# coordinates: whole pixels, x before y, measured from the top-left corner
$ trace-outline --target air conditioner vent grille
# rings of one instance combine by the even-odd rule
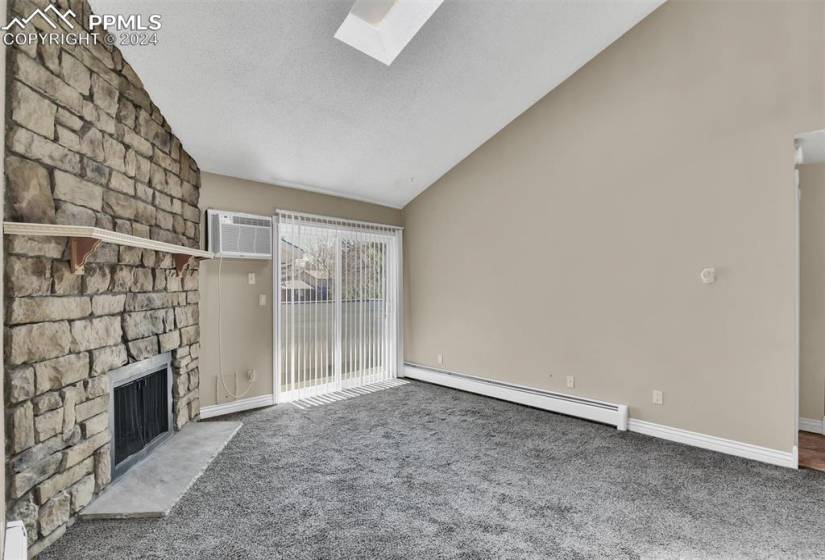
[[[271,259],[272,251],[272,220],[268,217],[213,210],[207,210],[209,229],[209,249],[219,257],[259,259]]]
[[[242,216],[232,216],[232,223],[238,225],[247,225],[263,227],[269,228],[271,225],[271,218],[254,218]]]

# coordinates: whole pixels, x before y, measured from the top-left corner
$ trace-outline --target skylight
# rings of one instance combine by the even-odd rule
[[[443,0],[357,0],[333,37],[389,66],[417,33],[441,4]]]

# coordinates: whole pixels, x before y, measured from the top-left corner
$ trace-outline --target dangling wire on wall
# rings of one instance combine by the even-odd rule
[[[218,378],[220,383],[227,395],[236,400],[244,397],[248,394],[252,387],[252,380],[248,380],[248,385],[245,391],[240,394],[236,394],[228,389],[225,383],[222,354],[222,268],[223,256],[219,257],[218,272],[218,337],[218,345],[219,367]],[[236,369],[233,373],[236,381],[237,388],[238,371]]]

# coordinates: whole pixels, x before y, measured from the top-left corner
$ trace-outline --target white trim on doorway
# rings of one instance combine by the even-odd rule
[[[801,200],[800,179],[798,166],[794,166],[794,173],[793,189],[794,205],[794,295],[794,359],[792,404],[794,429],[792,435],[794,442],[799,443],[798,439],[800,411],[799,407],[801,379],[801,262]]]

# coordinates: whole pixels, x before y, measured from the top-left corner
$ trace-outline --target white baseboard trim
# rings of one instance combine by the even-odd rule
[[[414,379],[529,406],[616,426],[620,430],[627,430],[628,411],[626,406],[553,392],[471,376],[462,373],[439,370],[408,363],[404,365],[403,376]]]
[[[817,420],[818,419],[804,418],[800,417],[799,422],[799,430],[820,434],[825,434],[825,418]]]
[[[798,469],[798,450],[795,445],[790,453],[658,424],[642,420],[627,418],[627,406],[580,399],[566,395],[541,391],[536,389],[489,380],[455,372],[450,372],[407,363],[402,370],[405,377],[504,400],[612,425],[635,432],[692,446],[788,468]],[[590,404],[596,403],[617,409],[603,408]],[[624,427],[620,427],[622,414],[624,418]]]
[[[200,417],[204,419],[257,408],[274,405],[274,396],[270,394],[237,400],[235,401],[202,407],[200,411]]]
[[[630,431],[701,448],[788,468],[798,469],[798,451],[796,445],[791,452],[786,452],[699,433],[631,418],[628,423]]]

